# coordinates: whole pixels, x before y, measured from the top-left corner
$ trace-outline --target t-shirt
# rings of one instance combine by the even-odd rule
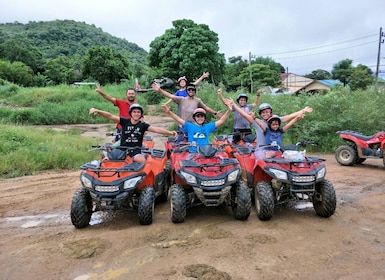
[[[270,129],[268,126],[265,131],[266,140],[266,144],[270,144],[274,142],[276,142],[281,148],[282,146],[282,137],[283,133],[284,133],[282,128],[277,128],[279,129],[275,131]],[[278,148],[276,147],[270,147],[267,149],[272,150],[278,150]]]
[[[141,147],[142,145],[144,134],[148,129],[150,125],[148,123],[144,122],[139,122],[136,124],[132,124],[131,119],[129,118],[120,117],[120,123],[122,127],[121,146],[132,147]]]
[[[188,96],[186,89],[180,89],[175,92],[175,96],[185,97],[189,97]]]
[[[239,112],[234,109],[233,108],[234,118],[234,129],[250,129],[250,124],[248,120],[241,115],[240,116]],[[240,108],[247,114],[252,111],[252,107],[253,108],[251,104],[246,104],[245,106],[241,107]]]
[[[201,99],[194,97],[195,98],[185,97],[174,97],[174,102],[178,104],[180,109],[180,117],[184,120],[193,123],[194,121],[193,116],[192,118],[193,113],[196,108],[203,108],[207,106],[201,101]]]
[[[261,146],[262,145],[266,145],[266,137],[265,133],[259,125],[258,125],[254,120],[252,124],[255,129],[257,141],[257,147]],[[268,127],[267,123],[263,120],[261,120],[261,121],[267,129]],[[282,117],[281,117],[280,116],[281,124],[283,119]]]
[[[130,118],[129,111],[130,105],[127,100],[117,99],[116,100],[114,106],[117,106],[119,110],[119,116],[121,117]],[[118,122],[115,127],[121,129],[121,126]]]
[[[215,122],[208,123],[201,126],[198,125],[187,121],[186,120],[183,129],[187,130],[188,136],[188,141],[189,143],[196,142],[197,146],[210,144],[209,143],[209,137],[210,133],[216,131]],[[197,152],[196,147],[190,147],[190,152]]]

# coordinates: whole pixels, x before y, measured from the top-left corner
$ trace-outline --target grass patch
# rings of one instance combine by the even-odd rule
[[[56,131],[50,128],[40,128],[24,126],[20,126],[0,125],[0,140],[2,144],[0,148],[0,176],[5,178],[36,174],[40,171],[45,170],[53,170],[76,169],[86,162],[98,158],[97,152],[88,152],[92,145],[97,144],[94,139],[81,136],[81,130],[73,129],[66,131]]]

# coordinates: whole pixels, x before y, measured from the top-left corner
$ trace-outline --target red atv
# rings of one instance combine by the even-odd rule
[[[257,213],[260,220],[270,220],[273,216],[275,205],[284,204],[290,202],[312,202],[316,214],[322,217],[329,217],[334,214],[336,207],[336,197],[334,188],[331,182],[325,179],[326,171],[325,160],[320,158],[304,156],[304,152],[299,151],[299,146],[315,145],[313,142],[302,141],[294,145],[290,145],[283,149],[276,144],[272,144],[264,147],[274,147],[278,148],[273,158],[262,158],[256,159],[254,150],[247,147],[238,147],[235,154],[242,168],[242,174],[248,185],[252,190],[254,196]]]
[[[335,157],[338,163],[342,165],[349,166],[362,163],[368,158],[382,158],[385,166],[385,159],[384,155],[385,151],[385,131],[380,131],[375,134],[370,136],[366,136],[361,133],[349,130],[339,131],[337,133],[339,137],[347,142],[347,145],[342,145],[337,148],[335,152]]]
[[[233,158],[229,158],[227,154],[224,150],[211,145],[197,146],[197,153],[189,152],[189,148],[193,145],[184,143],[176,144],[167,143],[165,147],[172,145],[170,156],[170,160],[172,168],[171,177],[171,190],[170,194],[171,206],[171,220],[175,223],[181,223],[185,220],[187,208],[203,204],[208,207],[223,205],[232,207],[234,217],[239,220],[247,220],[250,214],[251,206],[251,200],[250,193],[244,182],[240,180],[240,175],[241,171],[238,161]]]
[[[213,144],[218,145],[222,145],[225,149],[229,156],[230,157],[235,157],[234,153],[236,152],[236,148],[238,145],[243,146],[251,146],[255,147],[257,143],[256,142],[256,136],[252,134],[243,135],[240,133],[233,133],[229,134],[221,135],[216,135],[214,138]]]
[[[81,166],[80,180],[82,184],[82,188],[77,190],[73,197],[71,207],[71,220],[73,225],[77,228],[83,228],[88,226],[91,219],[91,214],[98,211],[119,210],[124,210],[137,211],[140,225],[152,224],[155,200],[166,201],[168,197],[169,186],[167,177],[170,173],[166,166],[167,159],[165,151],[156,149],[152,149],[145,147],[136,147],[130,148],[125,151],[118,149],[109,150],[104,144],[97,147],[101,152],[101,160],[95,160],[87,163]],[[146,155],[146,163],[133,162],[131,158],[126,155],[127,151],[140,148]]]

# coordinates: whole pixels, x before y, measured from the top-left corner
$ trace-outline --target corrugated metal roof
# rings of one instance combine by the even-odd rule
[[[343,85],[341,84],[343,83],[338,80],[334,80],[328,79],[330,80],[319,80],[317,81],[327,86],[332,87],[337,84]]]

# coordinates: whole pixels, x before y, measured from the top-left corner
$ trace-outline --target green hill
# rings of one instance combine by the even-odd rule
[[[36,22],[32,21],[27,24],[22,24],[17,22],[13,23],[4,23],[0,24],[0,45],[12,41],[16,41],[23,45],[29,45],[36,48],[41,52],[43,59],[51,59],[56,58],[62,55],[66,56],[70,58],[75,57],[82,57],[86,54],[88,49],[95,46],[100,46],[114,49],[125,55],[132,64],[137,64],[146,65],[147,52],[145,50],[134,43],[128,42],[127,40],[115,37],[92,24],[92,25],[82,22],[78,22],[71,20],[54,20],[56,21]]]

